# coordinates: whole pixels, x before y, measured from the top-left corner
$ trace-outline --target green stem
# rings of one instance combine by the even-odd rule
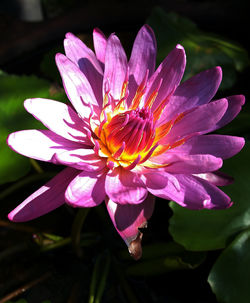
[[[40,232],[38,231],[39,230],[34,227],[29,226],[24,224],[18,223],[14,223],[9,221],[1,220],[0,218],[0,225],[1,227],[5,227],[15,230],[23,232],[34,233]]]
[[[71,239],[72,238],[69,237],[65,238],[52,244],[47,245],[42,247],[41,250],[43,252],[49,251],[55,249],[68,245],[70,242],[71,244]]]
[[[79,209],[73,223],[72,227],[71,236],[72,240],[72,244],[75,250],[77,255],[80,257],[82,256],[82,251],[80,247],[81,236],[81,232],[83,224],[89,212],[90,208],[83,208]]]
[[[103,256],[99,255],[96,260],[94,267],[93,274],[92,272],[92,277],[90,286],[89,303],[94,303],[95,299],[95,291],[97,282],[97,278],[99,273],[101,263],[101,259],[102,257]]]
[[[98,236],[98,234],[94,233],[93,233],[86,234],[81,237],[79,244],[80,247],[87,247],[97,243],[99,241]],[[67,237],[52,244],[44,245],[46,246],[41,247],[41,251],[44,252],[59,248],[60,248],[67,245],[72,244],[72,239],[71,237]]]
[[[37,161],[33,159],[30,159],[31,164],[37,173],[40,174],[44,173],[43,169],[41,167]]]
[[[99,285],[99,286],[94,303],[100,303],[101,301],[102,296],[104,291],[107,279],[108,274],[109,272],[111,260],[109,252],[106,256],[105,261],[104,267],[101,279]]]

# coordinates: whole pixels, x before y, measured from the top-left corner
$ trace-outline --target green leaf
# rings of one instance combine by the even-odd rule
[[[250,205],[249,201],[250,191],[250,185],[249,165],[250,143],[246,143],[246,145],[240,153],[234,157],[224,162],[223,171],[234,177],[235,181],[233,185],[223,187],[223,191],[227,193],[235,203],[231,208],[223,210],[199,210],[201,211],[190,210],[182,207],[173,202],[169,203],[173,212],[173,216],[170,220],[170,225],[169,230],[175,241],[183,245],[186,249],[198,251],[219,249],[226,247],[228,242],[234,238],[238,233],[250,226]]]
[[[232,303],[248,303],[250,299],[250,290],[249,286],[250,276],[250,230],[248,229],[240,234],[222,253],[217,260],[212,269],[208,277],[208,281],[219,302]]]
[[[7,146],[6,141],[8,134],[12,132],[25,129],[43,128],[45,127],[31,115],[24,110],[23,103],[25,99],[37,97],[53,99],[64,101],[66,99],[65,94],[53,86],[48,81],[32,76],[22,76],[8,75],[4,73],[0,75],[0,89],[1,93],[0,98],[0,174],[0,184],[8,182],[14,181],[27,174],[30,167],[30,163],[29,159],[19,155],[14,152]]]
[[[150,17],[148,18],[147,23],[152,26],[155,32],[159,51],[158,52],[157,61],[158,65],[176,45],[179,44],[183,45],[187,54],[187,65],[185,73],[184,80],[194,75],[203,70],[219,65],[223,68],[223,79],[220,89],[227,89],[232,87],[236,80],[237,75],[236,71],[241,71],[249,65],[249,59],[246,51],[242,47],[219,36],[201,31],[191,20],[180,16],[174,13],[167,13],[159,7],[154,8]]]

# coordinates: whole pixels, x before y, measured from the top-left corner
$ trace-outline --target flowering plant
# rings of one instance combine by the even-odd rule
[[[217,187],[229,184],[232,179],[219,171],[225,158],[229,158],[239,152],[244,145],[244,138],[213,134],[205,135],[220,128],[235,118],[244,103],[244,96],[239,95],[211,101],[218,89],[222,76],[221,67],[216,67],[205,71],[180,84],[185,69],[186,57],[182,45],[177,45],[155,71],[156,43],[154,34],[150,26],[146,25],[140,29],[135,40],[129,62],[117,36],[113,33],[107,38],[99,29],[95,29],[93,34],[95,53],[73,34],[68,33],[64,42],[66,56],[62,54],[56,54],[56,62],[62,78],[65,91],[72,106],[55,101],[37,98],[25,100],[25,109],[46,126],[49,130],[25,130],[9,134],[8,144],[16,152],[35,159],[68,166],[64,170],[30,196],[9,214],[9,219],[18,222],[30,220],[49,212],[65,203],[75,207],[94,207],[105,201],[111,219],[117,231],[129,247],[130,252],[136,260],[141,256],[141,243],[142,234],[138,228],[145,226],[154,209],[155,196],[174,201],[184,207],[192,209],[217,209],[230,207],[232,203],[229,197]]]

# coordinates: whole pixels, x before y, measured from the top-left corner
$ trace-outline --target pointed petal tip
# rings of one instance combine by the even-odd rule
[[[149,24],[145,24],[141,27],[144,28],[146,28],[154,33],[153,29],[152,28]]]
[[[60,63],[64,63],[65,59],[66,61],[66,56],[64,54],[60,53],[56,53],[55,58],[56,64]]]
[[[222,69],[221,66],[216,66],[213,68],[217,70],[217,71],[222,73]]]
[[[210,70],[214,70],[215,74],[218,75],[218,81],[220,86],[220,84],[222,79],[223,73],[221,66],[216,66]]]
[[[239,137],[239,141],[241,146],[240,147],[240,151],[245,145],[245,139],[243,137]]]
[[[30,99],[26,99],[23,104],[25,109],[27,109],[25,110],[29,112],[30,107],[32,104],[32,100],[33,100],[31,97]]]
[[[240,100],[240,104],[243,106],[245,103],[245,96],[243,95],[238,95],[238,97]]]
[[[13,222],[17,222],[16,223],[29,221],[29,218],[25,218],[20,215],[20,211],[22,211],[22,207],[23,206],[19,205],[17,207],[8,214],[8,219]]]
[[[185,50],[183,46],[179,44],[178,45],[177,43],[176,48],[184,51],[185,53]]]
[[[181,55],[179,56],[183,57],[184,64],[184,68],[185,70],[186,62],[186,53],[184,48],[181,44],[177,44],[175,48],[175,52],[176,51]]]
[[[114,31],[113,34],[112,32],[108,38],[108,41],[113,40],[121,41],[120,40]]]
[[[155,34],[153,29],[152,29],[150,25],[146,24],[144,24],[139,31],[142,31],[140,30],[144,31],[143,30],[149,32],[150,32],[150,33],[155,39]]]
[[[69,32],[65,34],[65,39],[68,39],[76,37],[75,36],[73,33]]]
[[[9,134],[6,140],[6,142],[9,147],[10,148],[14,151],[16,152],[18,151],[14,148],[15,144],[15,136],[16,132]]]
[[[14,210],[10,212],[7,217],[8,217],[9,220],[14,222],[14,218],[15,214],[14,215]]]
[[[96,33],[99,34],[103,34],[101,30],[100,29],[96,27],[96,28],[93,29],[93,33],[96,34]]]

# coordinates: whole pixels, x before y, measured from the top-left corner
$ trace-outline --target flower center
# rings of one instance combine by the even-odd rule
[[[104,127],[104,132],[106,140],[106,145],[112,155],[116,160],[131,161],[135,160],[140,153],[141,156],[149,150],[154,140],[155,134],[155,129],[153,123],[152,114],[150,110],[146,108],[147,109],[137,109],[124,112],[120,113],[113,117],[109,123]]]

